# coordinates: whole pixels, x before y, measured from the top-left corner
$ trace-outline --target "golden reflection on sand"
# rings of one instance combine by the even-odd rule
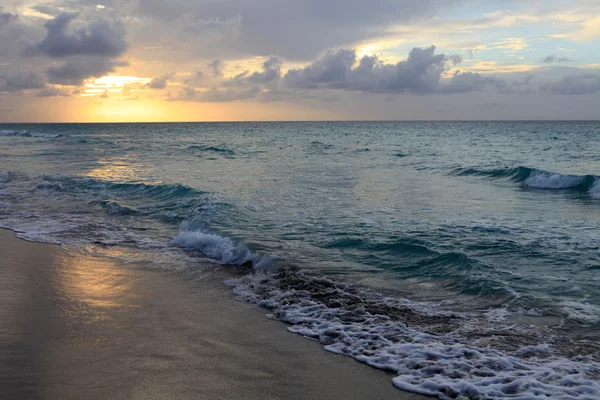
[[[131,289],[136,279],[126,269],[110,259],[92,258],[72,253],[59,252],[55,261],[59,265],[57,283],[60,294],[67,300],[67,304],[78,304],[77,312],[92,313],[103,319],[103,309],[112,309],[120,307],[139,307],[136,301]]]

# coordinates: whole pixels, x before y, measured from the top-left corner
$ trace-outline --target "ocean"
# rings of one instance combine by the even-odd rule
[[[393,384],[401,389],[446,399],[549,398],[600,399],[600,122],[271,122],[259,123],[92,124],[0,124],[0,227],[11,229],[25,240],[60,244],[69,251],[121,259],[127,263],[148,263],[167,270],[203,268],[208,263],[237,272],[227,283],[237,298],[267,309],[268,317],[286,322],[288,331],[319,341],[327,350],[394,373]]]

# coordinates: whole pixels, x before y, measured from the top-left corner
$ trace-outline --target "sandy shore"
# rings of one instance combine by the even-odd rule
[[[16,238],[12,232],[0,229],[0,397],[10,399],[425,399],[393,388],[390,374],[370,368],[351,359],[327,353],[319,344],[288,333],[282,323],[265,319],[265,311],[251,305],[235,301],[223,283],[224,275],[216,271],[192,278],[186,274],[152,270],[136,265],[125,265],[110,259],[87,257],[69,253],[56,246],[26,242]]]

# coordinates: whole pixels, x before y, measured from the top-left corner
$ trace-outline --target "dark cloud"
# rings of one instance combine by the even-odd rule
[[[469,72],[461,73],[457,72],[449,82],[441,86],[441,92],[450,93],[465,93],[482,90],[486,85],[494,85],[498,88],[505,88],[508,84],[503,80],[499,80],[492,76],[485,76],[477,73]]]
[[[343,49],[336,51],[328,51],[325,56],[315,61],[303,69],[295,69],[289,70],[285,76],[285,82],[287,86],[298,88],[317,88],[321,86],[337,88],[347,88],[348,84],[348,77],[352,72],[352,68],[356,61],[356,54],[354,50],[349,50]],[[360,65],[356,70],[363,70],[372,69],[377,61],[376,57],[364,57]]]
[[[443,76],[451,66],[455,66],[463,60],[455,55],[435,54],[435,45],[428,48],[415,48],[411,50],[407,59],[395,64],[385,63],[376,56],[365,56],[357,62],[356,51],[343,49],[336,51],[330,51],[323,57],[302,69],[289,70],[283,79],[287,87],[306,89],[327,88],[383,93],[459,93],[479,90],[485,86],[495,82],[494,77],[485,77],[476,73],[462,73],[458,72],[447,82],[443,82]]]
[[[46,36],[38,43],[26,47],[23,53],[24,56],[44,55],[55,58],[65,57],[75,55],[91,55],[111,57],[118,57],[128,48],[125,39],[125,32],[122,26],[99,19],[89,23],[87,27],[82,27],[69,31],[69,25],[79,15],[74,13],[62,13],[45,23]]]
[[[267,84],[271,83],[276,82],[281,78],[281,67],[283,63],[282,59],[276,56],[271,56],[264,62],[262,68],[262,72],[255,72],[251,74],[248,78],[248,82],[255,84]]]
[[[245,71],[235,76],[223,84],[226,86],[249,85],[267,85],[276,84],[281,78],[281,68],[283,64],[283,60],[277,56],[271,56],[262,64],[262,71],[257,71],[250,74],[250,71]]]
[[[70,96],[70,93],[62,89],[61,89],[54,87],[47,87],[37,92],[35,96],[38,97],[65,97]]]
[[[166,88],[168,81],[172,79],[174,75],[174,73],[168,73],[161,76],[153,78],[147,85],[149,88],[154,89],[162,89]]]
[[[0,63],[7,62],[16,65],[23,65],[23,60],[21,60],[21,51],[25,43],[33,43],[43,36],[44,32],[44,28],[39,24],[37,20],[13,13],[4,13],[0,10],[1,19],[0,24]],[[33,65],[25,67],[35,67]]]
[[[84,80],[93,77],[99,77],[105,75],[110,72],[113,72],[118,67],[129,65],[122,61],[98,58],[90,59],[82,58],[71,59],[60,65],[49,67],[46,71],[49,83],[56,84],[77,86],[82,84]]]
[[[0,29],[1,29],[5,26],[18,19],[18,14],[10,12],[6,12],[8,13],[0,13]]]
[[[555,55],[549,55],[547,56],[541,60],[544,63],[557,63],[568,62],[572,62],[573,60],[567,57],[559,57]]]
[[[29,89],[41,89],[46,86],[46,82],[43,76],[34,72],[25,72],[27,73],[16,74],[14,75],[0,74],[0,92],[9,92],[14,93]]]
[[[138,15],[162,22],[161,28],[172,30],[181,26],[183,22],[190,20],[190,16],[201,17],[202,21],[195,20],[194,25],[203,27],[197,36],[201,39],[207,35],[205,27],[210,27],[210,36],[218,39],[220,48],[234,50],[240,53],[267,56],[271,54],[277,54],[290,60],[310,60],[328,48],[335,48],[352,43],[382,36],[390,26],[432,16],[438,11],[460,4],[465,0],[373,0],[369,1],[359,0],[275,0],[253,1],[223,0],[172,0],[168,2],[161,0],[138,0]]]
[[[472,49],[467,49],[465,52],[470,59],[473,59],[478,52],[478,49],[476,48],[470,48]]]
[[[212,72],[215,77],[219,77],[223,76],[223,71],[224,63],[220,60],[216,59],[206,64],[211,70]]]
[[[555,94],[566,94],[570,95],[585,94],[600,92],[600,75],[596,74],[584,74],[577,76],[567,76],[557,81],[545,83],[540,86],[540,91]]]

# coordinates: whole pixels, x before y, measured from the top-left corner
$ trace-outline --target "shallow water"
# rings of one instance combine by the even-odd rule
[[[600,314],[600,181],[599,122],[435,122],[291,123],[0,125],[0,225],[16,230],[23,238],[62,244],[75,251],[136,260],[148,260],[177,268],[194,259],[210,259],[221,264],[253,264],[255,273],[231,283],[238,296],[271,309],[274,317],[293,323],[292,331],[321,340],[329,349],[399,373],[395,383],[402,388],[451,398],[454,390],[464,396],[542,395],[546,393],[597,397]],[[481,383],[490,371],[504,371],[499,381]],[[563,369],[564,365],[578,372],[567,383]],[[432,354],[452,354],[447,363]],[[426,360],[436,360],[434,372]]]

